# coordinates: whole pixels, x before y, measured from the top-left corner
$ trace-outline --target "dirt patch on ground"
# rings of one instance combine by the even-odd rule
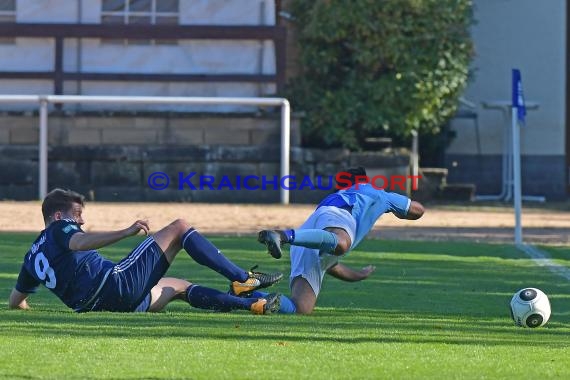
[[[84,211],[85,229],[92,231],[104,231],[125,228],[137,219],[149,219],[152,230],[157,230],[177,218],[184,218],[205,234],[253,236],[259,229],[294,227],[299,226],[315,208],[311,205],[251,205],[229,204],[163,203],[89,203]],[[445,206],[428,206],[425,216],[417,221],[406,221],[398,219],[391,215],[385,215],[376,224],[370,236],[390,239],[419,240],[502,242],[509,243],[513,241],[514,216],[512,209],[505,207],[466,207],[452,208]],[[523,210],[524,242],[563,245],[570,244],[570,216],[568,212],[532,208]],[[43,227],[40,202],[0,202],[0,231],[40,231]]]

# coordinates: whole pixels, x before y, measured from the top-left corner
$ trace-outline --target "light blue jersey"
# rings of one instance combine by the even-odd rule
[[[326,197],[317,207],[326,206],[334,206],[346,210],[351,213],[356,222],[356,228],[354,240],[352,243],[352,248],[356,247],[368,233],[372,228],[377,220],[385,213],[392,212],[402,216],[407,215],[411,201],[408,197],[395,193],[387,192],[380,189],[376,189],[370,184],[359,183],[347,189],[341,190]]]

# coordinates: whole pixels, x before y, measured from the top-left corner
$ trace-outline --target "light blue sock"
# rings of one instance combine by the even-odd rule
[[[280,302],[280,306],[279,313],[288,314],[295,314],[296,312],[296,306],[292,300],[288,297],[284,295],[281,295]]]
[[[296,307],[293,301],[288,297],[284,295],[281,295],[280,300],[280,308],[278,312],[284,314],[295,314],[296,312]],[[270,293],[259,291],[255,291],[248,297],[255,298],[263,298],[269,294]]]
[[[330,253],[334,251],[338,243],[338,239],[336,234],[325,230],[317,229],[299,229],[294,231],[294,240],[290,244],[292,245],[301,246],[314,249],[318,249],[322,252]]]

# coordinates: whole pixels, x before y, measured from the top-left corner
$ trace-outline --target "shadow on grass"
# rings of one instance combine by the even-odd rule
[[[381,238],[414,240],[418,241],[427,240],[434,242],[469,241],[477,243],[512,243],[514,240],[514,231],[513,227],[485,227],[439,226],[435,227],[423,226],[406,226],[405,228],[400,226],[382,226],[370,232],[370,237],[375,238]],[[570,241],[570,228],[566,227],[524,227],[524,233],[525,241],[535,244],[568,244]]]
[[[373,263],[377,265],[377,272],[364,282],[350,284],[327,279],[315,314],[310,316],[253,316],[245,312],[213,313],[193,310],[183,303],[173,304],[166,313],[154,314],[124,314],[102,313],[75,314],[64,309],[55,297],[41,292],[33,297],[32,302],[44,302],[30,312],[0,311],[0,344],[13,339],[51,337],[154,339],[165,337],[186,339],[223,340],[242,339],[256,341],[307,343],[311,342],[368,343],[414,343],[505,346],[568,347],[569,325],[559,321],[570,321],[570,315],[556,314],[557,310],[570,310],[570,299],[563,296],[570,293],[570,284],[534,264],[511,246],[486,244],[397,242],[393,241],[366,241],[359,251],[351,253],[345,260],[351,266],[358,267]],[[540,287],[552,298],[555,314],[547,327],[534,330],[515,328],[508,316],[507,305],[513,292],[525,286]],[[31,240],[26,236],[15,235],[1,242],[0,272],[17,275],[22,258]],[[255,241],[231,238],[214,238],[214,243],[240,264],[265,258]],[[177,260],[169,274],[192,279],[216,278],[217,284],[228,286],[214,273],[186,258]],[[120,257],[137,244],[130,240],[104,250],[104,255]],[[0,296],[6,299],[14,282],[14,278],[0,278]],[[271,261],[267,258],[269,268],[288,264],[288,257],[281,261]],[[273,289],[287,290],[286,280]]]
[[[447,241],[445,242],[421,241],[380,240],[370,239],[362,242],[350,255],[357,255],[361,252],[372,253],[412,253],[426,255],[445,255],[459,257],[485,257],[509,259],[523,259],[527,257],[515,248],[512,244],[493,244],[470,242],[459,242]]]
[[[298,343],[310,342],[369,343],[434,343],[468,345],[520,345],[538,347],[568,347],[567,339],[570,329],[566,324],[554,323],[547,328],[529,329],[516,328],[509,320],[469,318],[454,315],[417,313],[409,314],[399,312],[364,309],[340,310],[319,310],[312,316],[253,316],[243,313],[171,312],[155,314],[125,314],[99,313],[79,314],[45,311],[21,312],[17,311],[0,313],[2,330],[16,337],[77,337],[83,339],[122,338],[132,339],[163,338],[185,338],[213,340],[253,340]]]

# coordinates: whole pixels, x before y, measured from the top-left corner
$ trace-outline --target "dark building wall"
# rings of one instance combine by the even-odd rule
[[[477,195],[495,195],[501,192],[503,159],[501,155],[466,155],[450,154],[445,157],[448,170],[447,183],[472,183],[476,184]],[[564,156],[539,155],[521,156],[521,169],[522,191],[524,195],[541,195],[546,196],[547,200],[559,200],[566,199],[566,165]]]

